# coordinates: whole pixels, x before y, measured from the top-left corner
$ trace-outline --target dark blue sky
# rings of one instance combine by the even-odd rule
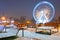
[[[50,2],[54,5],[56,13],[55,11],[55,17],[57,18],[60,14],[60,1],[58,0],[0,0],[0,17],[4,12],[5,16],[9,17],[7,16],[11,17],[10,16],[18,18],[21,16],[26,16],[28,18],[32,18],[33,16],[32,15],[33,9],[37,3],[41,2],[42,1],[46,1]]]

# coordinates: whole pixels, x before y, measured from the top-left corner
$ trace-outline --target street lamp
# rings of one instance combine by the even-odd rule
[[[1,20],[4,26],[6,26],[6,23],[7,21],[5,16],[3,16],[2,15]],[[6,32],[6,29],[5,30]]]

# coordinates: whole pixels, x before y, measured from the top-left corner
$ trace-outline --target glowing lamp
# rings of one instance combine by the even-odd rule
[[[6,20],[6,17],[2,16],[4,17],[1,17],[2,20]]]
[[[11,20],[11,23],[14,23],[14,20]]]
[[[4,23],[6,23],[6,20],[3,20],[5,21],[1,21]]]
[[[29,21],[25,22],[29,24],[31,22]]]

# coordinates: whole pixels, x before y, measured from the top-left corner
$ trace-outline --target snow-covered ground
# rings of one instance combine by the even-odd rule
[[[53,35],[48,35],[35,33],[33,30],[36,30],[32,28],[28,28],[27,30],[24,30],[24,37],[33,38],[35,38],[43,40],[60,40],[60,32],[52,34]],[[19,37],[22,37],[22,30],[20,30],[18,34]]]
[[[34,38],[44,40],[60,40],[60,32],[52,34],[52,35],[40,34],[35,32],[36,29],[34,28],[29,28],[25,30],[24,31],[24,37],[22,37],[22,30],[20,30],[17,36],[20,37],[17,39],[21,38],[20,39],[22,38],[23,40],[27,38],[27,39],[28,40],[28,38],[31,39],[29,38]],[[7,37],[11,34],[12,36],[15,32],[16,35],[16,30],[12,28],[13,29],[6,30],[8,31],[7,35],[6,33],[0,33],[0,38],[4,36],[4,37],[7,36]],[[12,30],[12,31],[11,32],[11,30]]]

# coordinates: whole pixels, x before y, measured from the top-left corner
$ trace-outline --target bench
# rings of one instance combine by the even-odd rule
[[[54,27],[47,27],[43,26],[45,27],[37,27],[36,30],[37,33],[37,30],[49,30],[50,34],[52,34],[52,29],[54,29]]]

